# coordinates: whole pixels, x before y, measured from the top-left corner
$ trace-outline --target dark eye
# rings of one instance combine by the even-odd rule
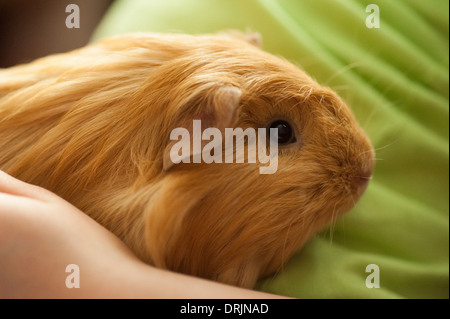
[[[294,143],[296,141],[293,128],[292,127],[289,123],[283,120],[278,120],[273,122],[268,126],[268,130],[270,135],[274,140],[278,140],[278,144],[281,145],[285,145],[290,143]],[[278,130],[278,135],[276,136],[271,135],[270,130],[270,128],[277,128]]]

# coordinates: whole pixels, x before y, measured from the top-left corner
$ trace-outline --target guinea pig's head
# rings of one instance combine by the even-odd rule
[[[162,134],[164,138],[160,180],[161,187],[153,199],[146,221],[146,236],[152,262],[159,266],[232,284],[251,287],[259,277],[279,270],[289,257],[304,244],[307,239],[330,224],[338,217],[352,208],[366,189],[374,167],[374,151],[367,136],[360,127],[348,106],[331,89],[321,86],[296,66],[285,60],[267,53],[248,43],[222,38],[218,41],[209,41],[198,50],[184,56],[170,65],[164,72],[174,83],[167,95],[167,124]],[[278,128],[277,170],[272,174],[260,174],[261,163],[191,163],[195,155],[191,144],[190,163],[173,164],[169,158],[169,151],[176,141],[170,141],[170,131],[178,127],[184,127],[193,135],[193,120],[202,120],[202,128],[215,127],[224,133],[224,128],[263,129]],[[177,70],[182,70],[182,77],[169,76]]]

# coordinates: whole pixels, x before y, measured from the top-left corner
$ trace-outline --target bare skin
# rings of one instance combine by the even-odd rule
[[[0,171],[0,298],[280,298],[280,296],[229,286],[152,267],[138,260],[132,253],[117,237],[66,201],[46,190],[20,181]],[[80,288],[67,288],[65,283],[68,275],[65,267],[70,264],[78,264],[80,271]]]

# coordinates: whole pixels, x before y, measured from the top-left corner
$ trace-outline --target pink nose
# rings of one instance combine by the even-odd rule
[[[360,191],[362,193],[365,191],[369,183],[369,182],[372,178],[372,171],[364,171],[366,172],[362,172],[354,177],[354,179],[353,179],[355,187],[357,187]]]

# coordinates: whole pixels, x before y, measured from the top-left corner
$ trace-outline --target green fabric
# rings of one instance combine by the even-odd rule
[[[448,178],[449,96],[449,55],[448,40],[449,2],[445,0],[426,1],[420,0],[376,0],[380,10],[380,28],[367,28],[365,23],[367,15],[366,6],[374,1],[343,0],[339,1],[315,0],[308,1],[284,0],[119,0],[113,6],[97,30],[94,40],[109,35],[134,31],[208,33],[226,29],[254,30],[262,34],[265,50],[288,58],[303,68],[320,83],[332,87],[345,99],[370,137],[377,150],[377,165],[373,180],[359,204],[327,231],[310,241],[285,267],[278,275],[260,281],[257,289],[269,292],[303,298],[449,298],[449,182]],[[377,264],[380,270],[380,288],[366,288],[367,264]]]

